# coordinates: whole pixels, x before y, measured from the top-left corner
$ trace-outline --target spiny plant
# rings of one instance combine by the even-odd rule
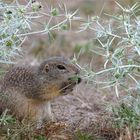
[[[17,56],[19,56],[20,51],[21,53],[21,49],[20,47],[25,40],[26,39],[26,35],[23,34],[25,34],[29,31],[31,30],[31,26],[32,22],[33,19],[38,17],[38,10],[40,10],[40,5],[36,5],[30,1],[27,5],[20,5],[17,1],[15,6],[15,4],[13,4],[9,5],[1,2],[0,5],[1,22],[0,29],[0,63],[10,63],[12,62],[11,59]]]
[[[117,6],[120,8],[120,12],[114,13],[114,15],[104,14],[110,19],[106,21],[99,16],[88,17],[88,19],[86,20],[80,25],[78,33],[86,31],[90,31],[94,33],[94,37],[89,40],[91,40],[92,48],[89,48],[91,52],[95,53],[103,58],[104,61],[102,70],[96,72],[92,70],[84,68],[81,67],[81,71],[82,70],[84,74],[83,78],[93,83],[97,84],[101,86],[101,88],[113,88],[118,98],[119,96],[120,89],[121,90],[125,92],[130,92],[135,89],[136,93],[140,91],[140,41],[139,43],[140,37],[140,25],[139,16],[136,15],[139,11],[140,4],[137,3],[130,7],[125,8],[118,3],[116,2]],[[77,58],[75,56],[74,61],[76,62]]]
[[[62,4],[57,7],[49,7],[47,13],[39,1],[29,0],[25,5],[21,4],[16,0],[16,1],[10,4],[8,4],[0,2],[0,24],[1,22],[0,29],[0,63],[14,63],[13,59],[18,56],[20,56],[23,51],[23,48],[21,51],[21,46],[29,35],[40,34],[46,34],[47,36],[51,36],[51,32],[55,30],[71,30],[72,22],[75,20],[79,20],[79,17],[76,17],[77,10],[73,12],[69,12],[66,6],[67,5]],[[38,25],[41,29],[36,28]],[[39,20],[43,22],[42,23],[38,22]],[[46,19],[46,21],[44,20],[42,19]]]
[[[104,14],[107,16],[106,21],[99,16],[88,17],[81,25],[79,29],[78,33],[84,32],[86,31],[94,33],[94,37],[89,41],[92,46],[90,49],[91,52],[100,56],[104,60],[102,70],[94,71],[88,67],[81,67],[78,65],[76,56],[74,57],[74,61],[81,69],[83,73],[83,79],[85,79],[93,84],[97,84],[101,91],[102,90],[107,88],[114,89],[117,97],[120,104],[117,106],[113,107],[112,113],[113,115],[113,120],[115,123],[115,125],[119,127],[119,133],[122,129],[126,128],[130,130],[128,131],[134,135],[134,130],[135,132],[139,129],[140,119],[140,106],[139,101],[140,97],[139,93],[140,93],[140,38],[140,26],[139,11],[140,5],[138,2],[131,6],[126,7],[121,5],[117,2],[115,3],[119,9],[117,12],[112,15],[108,14]],[[122,103],[121,92],[123,96],[123,106]],[[136,138],[139,135],[135,135]]]

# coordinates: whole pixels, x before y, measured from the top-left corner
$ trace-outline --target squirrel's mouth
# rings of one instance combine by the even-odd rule
[[[71,77],[73,78],[68,78],[68,80],[62,84],[60,90],[63,95],[66,95],[73,91],[74,87],[82,81],[83,80],[79,77],[74,78],[76,77]]]

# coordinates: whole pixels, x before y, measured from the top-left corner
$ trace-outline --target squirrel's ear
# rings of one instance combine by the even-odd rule
[[[47,64],[45,65],[43,70],[46,72],[50,71],[49,70],[49,65]]]

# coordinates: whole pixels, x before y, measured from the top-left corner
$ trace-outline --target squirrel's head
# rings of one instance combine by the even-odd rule
[[[70,60],[63,57],[52,57],[50,58],[45,61],[40,65],[39,70],[40,77],[43,83],[47,82],[45,83],[49,84],[47,83],[53,83],[57,85],[57,83],[59,87],[62,88],[62,89],[64,93],[64,88],[66,91],[66,89],[71,87],[72,89],[77,83],[78,85],[81,81],[81,78],[78,76],[80,72],[79,68],[77,67],[79,66],[74,65]]]

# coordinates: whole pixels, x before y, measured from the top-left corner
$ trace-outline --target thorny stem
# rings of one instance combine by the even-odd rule
[[[97,75],[107,72],[114,70],[120,68],[118,69],[129,68],[140,68],[140,66],[136,65],[122,65],[124,66],[120,66],[116,67],[103,70],[96,73],[96,75]]]

